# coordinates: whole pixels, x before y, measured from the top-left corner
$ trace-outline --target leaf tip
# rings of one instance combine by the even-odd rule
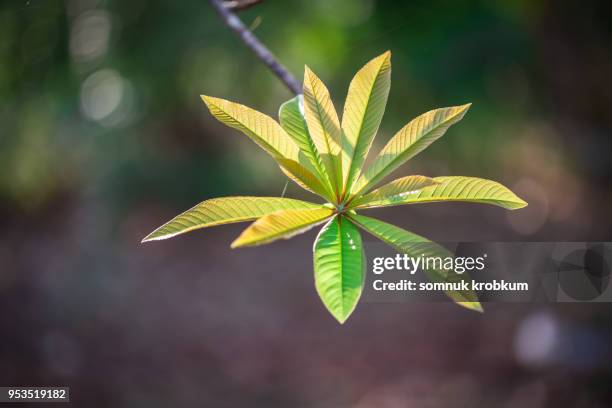
[[[216,100],[218,100],[218,98],[206,95],[200,95],[200,96],[202,100],[209,109],[210,110],[211,110],[213,105],[214,105]]]
[[[313,87],[316,83],[320,82],[319,78],[315,73],[309,66],[305,65],[304,76],[304,80],[303,89],[305,90]],[[312,89],[310,92],[312,93]]]
[[[340,325],[344,325],[348,318],[348,316],[343,318],[337,317],[335,315],[335,317],[337,321]]]
[[[378,62],[380,63],[384,63],[390,60],[391,56],[391,52],[389,49],[381,54],[371,59],[369,63],[374,63]],[[368,65],[367,63],[366,66]]]
[[[352,309],[349,313],[344,313],[340,311],[334,311],[327,309],[331,312],[330,313],[335,319],[339,324],[344,325],[347,320],[352,313]]]
[[[458,121],[462,119],[470,108],[471,108],[472,104],[471,102],[462,105],[458,105],[451,108],[450,108],[452,113],[451,116],[454,117],[455,121]]]
[[[144,237],[141,241],[141,243],[144,243],[154,241],[164,240],[172,237],[177,234],[170,234],[156,235],[157,230],[156,230]]]
[[[467,309],[481,313],[484,313],[484,310],[480,302],[476,301],[472,302],[457,302],[457,304]]]
[[[140,242],[141,244],[144,243],[156,240],[160,240],[166,238],[165,236],[157,236],[154,234],[158,231],[156,230],[155,230],[144,237]]]
[[[249,227],[242,232],[230,245],[230,248],[233,249],[239,248],[241,247],[258,245],[253,243],[253,240],[249,238],[247,230],[248,232],[250,228],[251,227]]]
[[[517,202],[515,206],[511,209],[514,210],[524,208],[528,206],[528,203],[524,200],[517,196]]]

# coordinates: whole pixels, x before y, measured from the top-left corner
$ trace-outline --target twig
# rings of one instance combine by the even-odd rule
[[[302,94],[302,86],[293,76],[275,57],[253,34],[243,23],[234,12],[228,9],[224,4],[222,0],[209,0],[211,4],[216,10],[227,26],[231,28],[240,37],[247,47],[251,49],[260,60],[285,84],[290,91],[297,95]]]
[[[264,0],[225,0],[223,4],[227,8],[234,11],[240,11],[245,10],[262,2]]]

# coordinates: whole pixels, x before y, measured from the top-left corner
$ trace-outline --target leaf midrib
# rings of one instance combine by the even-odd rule
[[[366,193],[366,188],[371,188],[372,186],[380,181],[379,175],[383,173],[390,167],[400,160],[405,156],[413,145],[418,141],[422,139],[431,133],[437,128],[457,116],[461,112],[456,112],[454,115],[447,117],[444,121],[440,122],[437,126],[433,127],[410,144],[411,145],[400,154],[386,164],[372,179],[377,181],[373,182],[367,181],[362,188],[354,194],[354,197],[361,195]],[[381,152],[381,153],[385,150],[386,146]]]
[[[247,129],[254,135],[260,143],[265,145],[268,149],[273,151],[275,156],[286,159],[293,160],[293,159],[289,157],[285,157],[277,148],[273,146],[263,138],[259,135],[250,127],[243,121],[238,120],[235,116],[230,114],[228,111],[217,104],[213,102],[210,103],[226,115]],[[288,139],[290,139],[282,127],[279,126],[281,130]],[[290,140],[291,143],[294,143],[293,140]],[[299,146],[298,149],[299,152]]]
[[[326,127],[323,120],[324,117],[321,110],[321,105],[318,100],[317,96],[314,95],[315,87],[313,82],[313,78],[309,76],[310,85],[313,91],[313,95],[316,103],[315,102],[318,117],[323,133],[324,142],[327,149],[327,153],[329,156],[329,162],[332,167],[331,171],[334,182],[330,182],[333,186],[334,193],[336,196],[337,201],[338,199],[338,192],[337,171],[335,167],[338,165],[334,162],[332,149],[331,148],[330,141],[331,135],[328,134]]]
[[[377,81],[381,71],[384,64],[384,60],[379,67],[374,80],[370,89],[368,93],[368,102],[365,109],[360,122],[359,129],[357,138],[353,147],[353,151],[350,157],[350,166],[349,166],[346,185],[341,195],[345,196],[346,194],[351,188],[355,178],[352,175],[355,155],[356,153],[364,123],[364,118],[366,117],[367,113],[370,108],[370,101],[376,81]]]

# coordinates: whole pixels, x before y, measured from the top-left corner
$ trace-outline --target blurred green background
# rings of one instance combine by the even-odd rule
[[[183,208],[206,197],[239,192],[279,194],[285,184],[281,172],[243,137],[214,122],[199,98],[200,93],[236,100],[275,116],[279,105],[291,96],[281,83],[238,40],[203,1],[159,2],[75,1],[8,1],[1,7],[0,22],[1,157],[0,193],[7,209],[35,214],[60,199],[92,199],[120,218],[135,206],[154,205]],[[241,14],[243,19],[299,79],[306,63],[328,83],[340,112],[352,74],[365,62],[388,48],[393,52],[393,86],[378,142],[378,148],[412,117],[436,107],[470,102],[474,105],[464,121],[403,171],[422,171],[430,175],[473,175],[501,180],[528,197],[533,206],[509,222],[520,235],[534,235],[543,228],[567,224],[590,238],[608,229],[610,196],[608,186],[611,169],[608,161],[611,96],[605,81],[612,65],[608,44],[609,26],[596,24],[601,15],[595,7],[534,1],[375,2],[371,0],[267,1]]]
[[[444,406],[451,401],[473,407],[508,401],[526,406],[606,406],[608,396],[601,386],[609,371],[610,354],[581,368],[582,342],[575,361],[557,354],[534,369],[514,357],[513,338],[528,318],[584,329],[598,340],[609,338],[608,307],[497,308],[483,317],[440,305],[361,305],[347,327],[339,328],[326,316],[312,289],[309,238],[240,252],[227,249],[241,227],[203,231],[169,242],[138,246],[139,239],[172,216],[206,198],[225,195],[280,195],[287,181],[274,163],[245,137],[213,120],[198,95],[205,94],[235,100],[276,117],[278,106],[292,96],[221,21],[206,1],[3,0],[0,7],[0,309],[6,318],[0,343],[0,385],[53,383],[72,385],[75,397],[88,406],[161,406],[202,402],[207,406],[352,406],[367,407]],[[517,212],[459,204],[385,211],[380,217],[437,240],[515,240],[556,241],[609,240],[612,223],[611,207],[612,95],[608,79],[612,68],[610,11],[604,1],[498,0],[480,1],[268,0],[239,14],[241,18],[299,80],[307,63],[327,84],[340,113],[351,77],[366,61],[388,49],[393,53],[392,87],[375,152],[412,117],[434,108],[473,102],[470,112],[440,140],[395,174],[476,176],[501,181],[531,204]],[[464,343],[469,352],[445,337],[449,327]],[[296,186],[289,186],[287,196],[306,197]],[[377,400],[381,389],[395,396],[384,403]],[[388,349],[382,361],[374,353],[379,346]],[[380,329],[382,340],[368,341]],[[432,391],[441,382],[445,392]],[[412,350],[400,349],[413,340]]]

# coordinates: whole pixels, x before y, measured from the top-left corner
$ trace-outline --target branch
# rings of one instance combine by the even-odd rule
[[[264,0],[225,0],[223,3],[225,7],[233,11],[240,11],[245,10],[262,2]]]
[[[236,14],[225,6],[222,0],[209,0],[212,5],[228,27],[232,29],[242,40],[245,44],[285,85],[292,92],[296,95],[302,94],[302,86],[293,76],[275,57],[254,35],[237,16]]]

